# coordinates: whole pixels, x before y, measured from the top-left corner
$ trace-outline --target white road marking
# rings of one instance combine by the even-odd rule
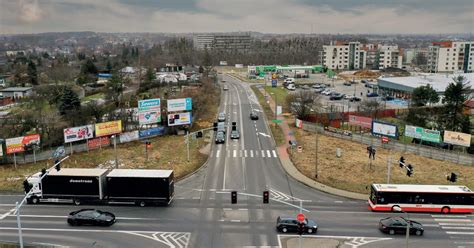
[[[258,135],[261,135],[266,137],[270,137],[271,136],[265,133],[259,132]]]
[[[244,150],[244,156],[247,157],[247,150]]]
[[[450,215],[449,218],[467,218],[467,216],[465,215]],[[430,215],[434,218],[444,218],[448,216],[445,215]]]
[[[439,225],[437,224],[423,224],[423,226],[430,227],[439,227]]]
[[[444,226],[448,226],[446,225],[453,226],[474,226],[474,223],[439,223],[439,225]]]
[[[252,157],[252,159],[254,155],[253,154],[253,150],[250,150],[250,157]]]
[[[334,203],[343,203],[343,201],[334,201]]]
[[[241,220],[229,220],[232,222],[241,222]]]
[[[449,222],[447,221],[454,222],[471,222],[471,220],[469,219],[433,219],[436,221]]]
[[[267,150],[267,157],[269,157],[270,159],[271,155],[270,150]]]
[[[450,229],[465,230],[474,230],[474,227],[468,227],[452,226],[441,226],[442,229]]]
[[[275,150],[271,151],[273,152],[273,155],[276,159],[277,155]]]
[[[474,232],[446,232],[447,234],[456,235],[474,235]]]
[[[233,150],[233,156],[235,159],[236,155],[236,150]]]
[[[217,150],[216,153],[216,158],[218,158],[220,153],[220,150]]]
[[[239,157],[242,157],[243,155],[243,151],[241,150],[239,150]]]
[[[263,150],[261,151],[262,157],[265,157],[265,151]]]
[[[6,213],[0,216],[0,220],[1,220],[10,215],[17,210],[15,209],[17,208],[13,208],[11,209]]]

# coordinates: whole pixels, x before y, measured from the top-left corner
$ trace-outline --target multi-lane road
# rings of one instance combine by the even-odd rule
[[[329,195],[310,188],[290,178],[283,170],[266,122],[257,100],[249,86],[227,75],[223,75],[229,90],[223,92],[219,111],[226,113],[227,137],[225,144],[212,145],[210,157],[204,166],[194,174],[176,184],[176,195],[172,204],[168,207],[100,206],[101,209],[113,212],[117,217],[117,223],[110,227],[103,228],[93,227],[71,227],[66,224],[66,213],[81,208],[98,206],[49,205],[27,205],[22,208],[21,216],[23,236],[26,243],[39,243],[87,247],[286,247],[286,241],[292,236],[280,235],[275,230],[276,217],[281,216],[295,216],[298,212],[299,200],[303,201],[304,212],[308,217],[317,221],[319,226],[318,233],[305,239],[331,238],[345,241],[348,247],[399,247],[405,244],[404,236],[391,236],[380,233],[377,228],[378,222],[383,217],[398,215],[393,213],[375,213],[368,211],[366,202]],[[474,247],[474,218],[470,215],[452,215],[410,214],[410,217],[424,224],[426,233],[421,237],[410,237],[409,247]],[[16,216],[14,212],[15,201],[21,199],[21,195],[2,195],[0,199],[0,240],[16,242],[18,238]],[[237,140],[230,140],[229,135],[232,122],[236,122],[237,129],[241,132],[241,138]],[[261,196],[264,190],[271,190],[271,204],[263,204]],[[230,191],[238,191],[238,204],[231,204]],[[255,121],[249,119],[250,110],[258,111],[260,118]]]

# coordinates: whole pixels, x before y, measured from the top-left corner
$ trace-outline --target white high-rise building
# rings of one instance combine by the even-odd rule
[[[428,70],[431,72],[461,72],[468,73],[473,72],[474,68],[473,64],[474,50],[474,41],[444,41],[442,42],[435,42],[429,47],[428,56]]]
[[[361,45],[360,42],[342,42],[337,41],[330,43],[332,44],[323,46],[323,63],[326,67],[330,69],[351,70],[356,70],[360,69],[365,68],[366,55],[365,51],[360,49]]]
[[[382,45],[378,48],[379,54],[378,69],[384,69],[390,67],[398,68],[402,68],[402,55],[401,55],[397,45]]]
[[[198,34],[193,37],[194,47],[197,49],[212,49],[233,50],[245,51],[250,48],[251,38],[250,34]]]

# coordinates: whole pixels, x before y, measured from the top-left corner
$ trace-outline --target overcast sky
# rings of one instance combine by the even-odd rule
[[[408,34],[445,33],[474,33],[474,0],[0,0],[0,34],[77,31],[116,32],[216,32],[255,31],[269,33],[400,33]]]

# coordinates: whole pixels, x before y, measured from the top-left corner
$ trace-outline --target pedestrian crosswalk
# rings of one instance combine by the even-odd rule
[[[278,156],[276,150],[221,150],[219,149],[212,153],[212,157],[222,157],[235,158],[239,157],[250,158],[277,158]]]
[[[474,235],[474,220],[473,216],[469,215],[432,215],[432,216],[442,230],[446,232],[451,239],[455,239],[459,247],[471,247],[471,245],[474,245],[474,242],[472,242]],[[468,244],[470,246],[464,246]]]

